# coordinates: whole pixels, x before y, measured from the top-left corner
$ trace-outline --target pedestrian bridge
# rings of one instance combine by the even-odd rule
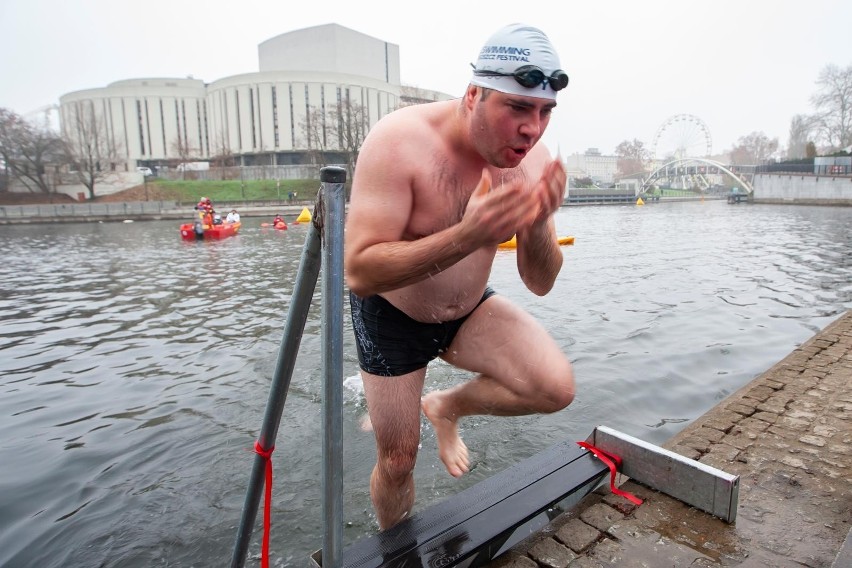
[[[707,190],[720,183],[723,178],[729,178],[744,191],[750,194],[753,192],[753,186],[754,166],[738,166],[726,165],[713,160],[702,158],[679,158],[671,161],[657,168],[642,183],[640,193],[644,193],[654,187],[662,184],[683,189]]]

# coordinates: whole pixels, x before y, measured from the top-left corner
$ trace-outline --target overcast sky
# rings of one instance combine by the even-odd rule
[[[670,0],[522,0],[504,1],[428,0],[424,2],[328,0],[316,2],[249,0],[226,2],[219,0],[0,0],[0,106],[25,115],[58,101],[62,94],[135,77],[192,77],[210,82],[224,77],[258,70],[257,44],[284,32],[334,22],[400,46],[402,83],[461,96],[470,76],[470,64],[491,32],[508,23],[523,22],[542,28],[555,44],[572,82],[559,96],[558,106],[544,139],[551,151],[566,155],[593,147],[610,154],[621,141],[637,138],[650,148],[656,133],[669,117],[681,114],[697,115],[709,128],[714,154],[730,149],[740,137],[758,130],[786,145],[791,117],[813,111],[810,101],[820,69],[831,63],[844,67],[852,64],[852,1],[846,0]]]

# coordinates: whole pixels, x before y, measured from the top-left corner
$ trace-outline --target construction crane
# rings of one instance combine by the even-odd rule
[[[38,126],[54,131],[59,131],[59,105],[55,104],[48,104],[28,112],[22,115],[24,119]]]

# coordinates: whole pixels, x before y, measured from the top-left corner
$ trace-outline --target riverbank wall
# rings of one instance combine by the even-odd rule
[[[159,220],[178,220],[189,222],[197,216],[194,206],[171,201],[141,201],[135,202],[42,204],[0,206],[0,225],[21,224],[100,222],[111,222]],[[217,209],[223,216],[232,209],[236,209],[243,218],[258,217],[267,217],[271,218],[280,213],[287,219],[292,216],[294,220],[305,207],[312,211],[314,206],[313,202],[298,202],[254,201],[247,202],[221,203]]]
[[[757,173],[753,181],[753,203],[762,203],[808,205],[819,205],[852,206],[852,176],[847,175],[843,176],[822,175],[805,173]]]

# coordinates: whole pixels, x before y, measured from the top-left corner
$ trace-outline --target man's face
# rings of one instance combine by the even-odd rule
[[[556,104],[553,100],[505,94],[501,92],[479,88],[480,93],[474,103],[471,115],[471,138],[475,147],[484,159],[494,166],[501,168],[512,168],[518,166],[534,145],[539,141],[549,122],[552,111]]]

